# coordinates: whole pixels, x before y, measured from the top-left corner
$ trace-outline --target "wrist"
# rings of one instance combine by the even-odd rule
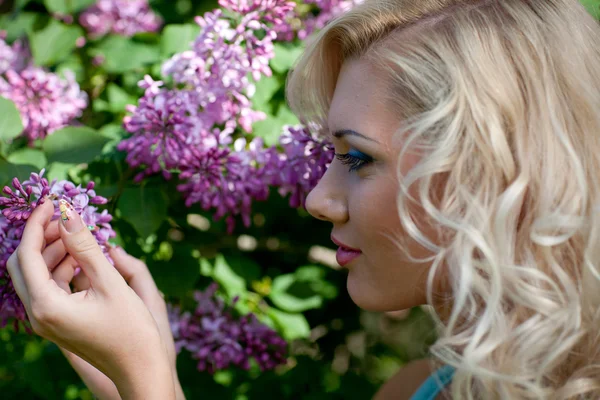
[[[176,389],[178,382],[175,378],[171,369],[166,352],[163,351],[162,341],[160,341],[160,345],[149,347],[156,350],[152,352],[145,352],[143,358],[138,358],[133,364],[122,369],[121,373],[112,378],[123,400],[135,400],[139,399],[148,400],[158,399],[174,400],[176,397]]]

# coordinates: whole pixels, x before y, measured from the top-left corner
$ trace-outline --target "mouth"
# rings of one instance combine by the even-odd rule
[[[332,240],[334,244],[338,245],[339,247],[336,253],[336,260],[340,266],[344,267],[356,258],[362,254],[362,251],[348,246],[336,239],[335,237],[331,236],[331,240]]]

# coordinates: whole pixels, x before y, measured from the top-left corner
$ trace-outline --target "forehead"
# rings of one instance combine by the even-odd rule
[[[383,72],[373,67],[367,60],[349,60],[344,63],[340,72],[329,112],[328,121],[330,132],[341,129],[352,129],[378,140],[381,138],[382,131],[391,132],[399,125],[399,117],[391,108],[389,103],[386,99],[389,89],[386,78]]]

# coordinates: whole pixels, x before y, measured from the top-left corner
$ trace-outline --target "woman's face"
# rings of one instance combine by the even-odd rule
[[[349,270],[347,288],[352,299],[361,308],[374,311],[389,311],[403,309],[426,303],[426,284],[428,265],[408,262],[399,247],[397,240],[406,236],[401,226],[397,210],[397,197],[399,190],[396,170],[400,146],[393,143],[393,134],[400,127],[401,117],[384,103],[384,95],[388,89],[381,73],[369,65],[366,61],[352,60],[344,64],[338,79],[328,118],[328,126],[335,149],[337,156],[319,183],[308,196],[306,203],[307,210],[315,217],[333,223],[332,239],[339,247],[337,254],[338,263]],[[404,175],[418,160],[418,155],[407,155],[401,168]],[[410,239],[410,254],[421,257],[427,254],[424,248]]]

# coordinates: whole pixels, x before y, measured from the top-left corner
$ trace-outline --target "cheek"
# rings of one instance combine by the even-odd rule
[[[350,219],[353,220],[363,239],[368,242],[372,240],[380,240],[383,235],[396,235],[402,230],[398,216],[396,203],[398,190],[398,184],[396,180],[390,176],[385,175],[380,177],[366,178],[362,181],[358,183],[353,191],[349,203],[349,207]]]

